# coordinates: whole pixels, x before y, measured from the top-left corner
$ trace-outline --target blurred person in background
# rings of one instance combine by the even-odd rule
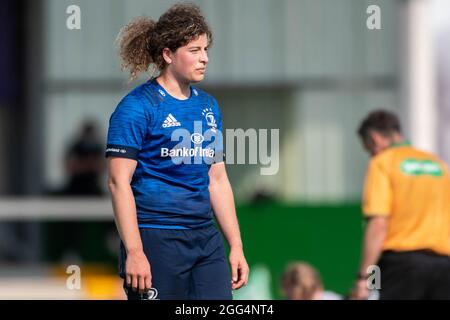
[[[101,183],[101,178],[105,164],[103,157],[103,145],[99,136],[97,127],[95,123],[87,120],[82,126],[79,137],[75,140],[68,150],[65,161],[66,167],[66,171],[68,172],[69,180],[66,186],[60,193],[66,195],[95,196],[102,196],[104,193]]]
[[[132,79],[154,64],[160,73],[132,91],[122,99],[110,118],[106,155],[108,159],[108,183],[112,198],[116,224],[121,238],[120,276],[124,279],[124,289],[129,299],[232,299],[232,289],[238,289],[247,283],[249,270],[244,254],[232,192],[223,161],[222,130],[221,115],[217,102],[213,97],[191,85],[203,80],[208,62],[208,50],[212,40],[212,34],[199,8],[193,5],[178,4],[172,7],[161,16],[157,22],[145,17],[137,18],[121,30],[118,39],[123,66],[130,70]],[[230,247],[229,262],[231,266],[231,276],[227,262],[222,238],[214,223],[214,215]],[[206,142],[213,137],[214,149]],[[199,150],[206,150],[206,153],[194,154]],[[174,156],[181,149],[184,155]],[[179,137],[184,139],[180,146]]]
[[[368,297],[367,270],[369,266],[378,264],[381,272],[381,280],[380,299],[450,299],[450,179],[447,165],[435,155],[414,148],[406,141],[401,132],[400,122],[395,114],[381,109],[369,114],[361,123],[358,132],[365,149],[371,156],[366,177],[363,198],[363,212],[367,220],[363,245],[362,261],[352,295],[353,299],[364,299]]]
[[[288,264],[283,273],[281,281],[281,289],[284,297],[289,300],[341,300],[342,296],[330,291],[325,291],[319,272],[309,264],[305,262],[300,261]]]
[[[105,195],[101,183],[101,179],[103,175],[105,167],[105,161],[103,155],[103,145],[100,138],[97,123],[86,119],[82,124],[77,135],[67,149],[64,159],[64,165],[67,176],[67,182],[61,189],[48,192],[48,195],[62,197],[100,197]],[[88,238],[92,241],[92,237],[95,233],[106,245],[107,238],[112,234],[115,234],[114,227],[111,223],[100,223],[96,224],[77,221],[71,221],[69,222],[59,222],[45,223],[45,236],[47,244],[47,258],[53,261],[59,261],[78,262],[89,256],[94,256],[88,250],[84,243],[88,242]],[[55,243],[54,239],[61,239]],[[100,232],[104,236],[99,236]]]
[[[47,191],[47,193],[54,196],[103,196],[104,192],[102,185],[101,178],[106,165],[103,156],[103,147],[96,123],[92,121],[85,121],[81,126],[78,134],[73,140],[66,151],[64,159],[64,166],[67,177],[67,182],[61,189]]]

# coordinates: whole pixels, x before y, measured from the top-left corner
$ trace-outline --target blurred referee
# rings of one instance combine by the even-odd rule
[[[371,112],[363,121],[358,132],[365,148],[372,156],[368,167],[363,196],[363,212],[367,220],[363,248],[362,261],[352,295],[354,299],[366,299],[368,295],[367,276],[367,267],[377,264],[380,268],[381,280],[380,299],[450,299],[450,181],[448,169],[445,163],[434,155],[415,149],[402,136],[399,120],[395,114],[382,110]]]

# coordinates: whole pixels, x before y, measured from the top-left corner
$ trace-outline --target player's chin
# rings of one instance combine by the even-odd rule
[[[205,76],[205,74],[203,73],[194,73],[191,77],[191,82],[194,83],[200,82],[204,80]]]

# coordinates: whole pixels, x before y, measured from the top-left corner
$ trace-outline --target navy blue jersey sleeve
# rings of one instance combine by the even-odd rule
[[[212,107],[215,117],[217,128],[216,138],[215,143],[215,152],[214,163],[219,163],[224,161],[224,134],[222,124],[222,115],[220,109],[220,108],[216,99],[212,97],[213,105],[213,107]]]
[[[146,111],[142,101],[135,95],[130,94],[125,97],[122,100],[118,105],[110,118],[107,141],[106,157],[112,156],[133,159],[137,160],[139,152],[142,148],[149,126],[150,120],[150,116]]]

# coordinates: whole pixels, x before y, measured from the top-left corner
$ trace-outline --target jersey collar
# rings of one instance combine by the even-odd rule
[[[407,146],[411,146],[411,144],[408,140],[404,140],[404,141],[398,143],[394,143],[390,145],[390,148],[393,148]]]

